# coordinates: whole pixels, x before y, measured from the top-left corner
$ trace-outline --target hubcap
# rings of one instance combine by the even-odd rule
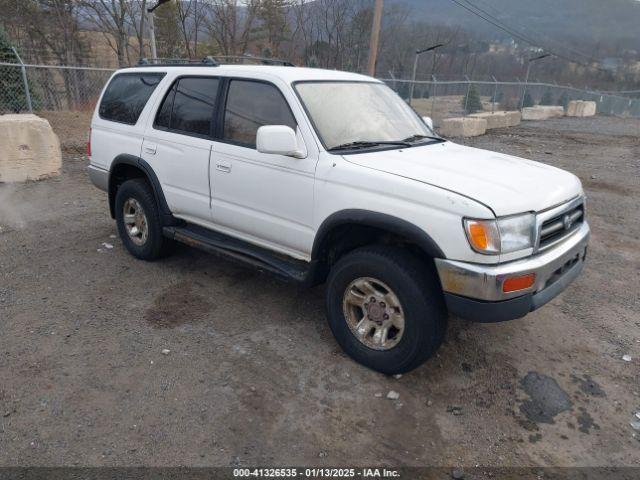
[[[405,328],[404,314],[399,300],[395,293],[384,283],[379,280],[369,277],[361,277],[350,283],[346,289],[343,299],[343,310],[346,321],[351,331],[358,340],[369,348],[380,350],[388,350],[396,346],[401,339]]]
[[[123,216],[124,224],[127,234],[134,244],[141,246],[148,240],[148,224],[146,215],[140,203],[135,198],[129,198],[124,202],[123,209]]]

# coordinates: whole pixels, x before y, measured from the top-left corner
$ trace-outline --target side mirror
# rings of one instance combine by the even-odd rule
[[[288,126],[280,125],[270,125],[260,127],[257,132],[256,144],[257,150],[261,153],[282,155],[297,158],[305,158],[305,152],[299,147],[297,137],[295,131]]]
[[[434,129],[433,122],[431,118],[432,117],[424,116],[423,115],[422,119],[429,128],[433,131]]]

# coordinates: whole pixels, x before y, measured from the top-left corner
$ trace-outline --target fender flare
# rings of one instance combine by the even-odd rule
[[[312,260],[319,260],[323,253],[325,241],[329,232],[340,225],[351,224],[373,227],[391,232],[402,236],[414,242],[420,249],[433,258],[446,258],[445,254],[426,231],[407,221],[391,215],[360,209],[348,209],[333,213],[322,222],[316,234],[312,249]]]
[[[159,180],[152,167],[144,159],[128,154],[120,154],[115,158],[111,164],[110,169],[108,187],[110,212],[112,217],[115,218],[115,212],[114,208],[115,202],[115,192],[111,187],[112,177],[115,167],[123,164],[130,165],[139,169],[145,174],[153,189],[156,200],[163,216],[168,216],[173,218],[160,184]]]

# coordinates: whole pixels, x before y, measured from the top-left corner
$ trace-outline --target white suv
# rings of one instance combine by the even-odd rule
[[[295,67],[203,64],[174,66],[143,66],[117,71],[107,84],[91,122],[89,173],[94,185],[108,192],[109,206],[124,244],[137,259],[153,260],[165,254],[178,241],[245,262],[307,286],[326,282],[326,305],[329,324],[339,344],[353,359],[384,374],[411,371],[434,353],[444,338],[448,313],[476,321],[491,322],[519,318],[546,303],[567,287],[583,268],[589,235],[582,187],[577,177],[560,169],[511,156],[462,146],[437,137],[428,118],[421,118],[381,81],[352,73]]]

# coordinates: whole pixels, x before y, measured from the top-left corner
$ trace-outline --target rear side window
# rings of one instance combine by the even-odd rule
[[[266,125],[287,125],[295,130],[297,124],[287,102],[279,90],[274,86],[266,83],[241,80],[232,80],[228,91],[224,121],[224,139],[236,143],[253,148],[255,148],[257,131],[259,127]]]
[[[156,128],[171,130],[176,132],[201,136],[210,136],[212,132],[212,127],[216,106],[216,102],[219,84],[219,78],[186,77],[178,80],[165,98],[158,112],[155,124]]]
[[[161,80],[166,75],[163,73],[149,73],[142,72],[138,73],[125,73],[119,74],[112,79],[107,88],[103,96],[99,109],[99,116],[106,120],[133,125],[136,123],[149,98]]]

